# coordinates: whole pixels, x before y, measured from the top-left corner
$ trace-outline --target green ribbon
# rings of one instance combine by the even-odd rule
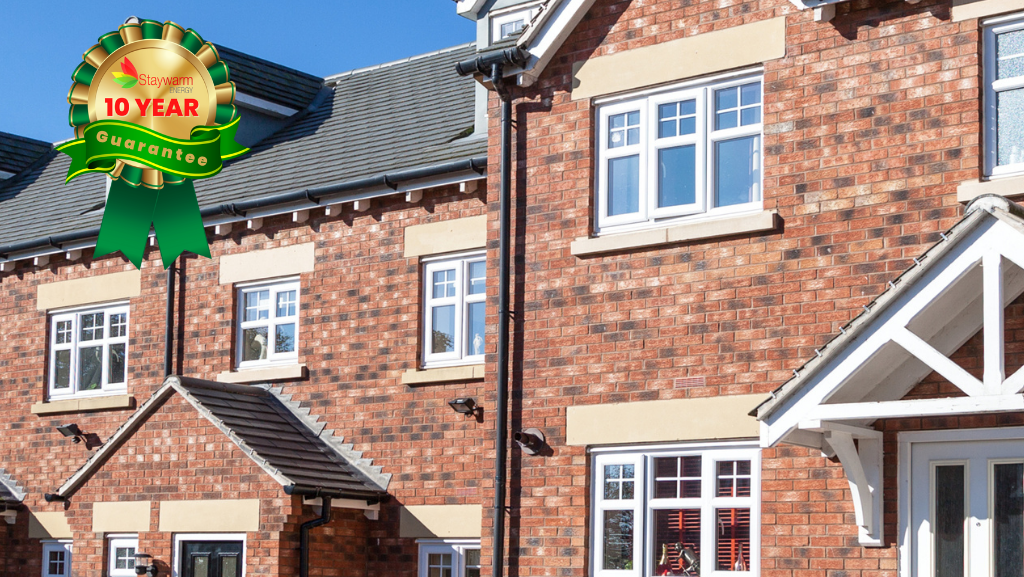
[[[66,182],[82,174],[97,172],[110,173],[117,159],[132,160],[164,172],[164,186],[156,190],[141,182],[142,169],[126,165],[120,175],[111,183],[95,252],[96,257],[120,251],[138,268],[141,264],[151,224],[155,229],[165,269],[185,250],[210,258],[210,253],[192,179],[212,177],[221,170],[224,160],[244,154],[248,150],[234,141],[239,119],[223,126],[193,128],[188,140],[173,138],[147,128],[123,121],[105,120],[92,123],[85,128],[83,138],[63,144],[56,149],[72,158]]]

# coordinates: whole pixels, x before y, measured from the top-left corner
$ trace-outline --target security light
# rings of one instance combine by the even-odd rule
[[[147,575],[150,577],[156,577],[158,570],[155,564],[152,563],[152,556],[148,554],[137,551],[134,555],[135,561],[135,571],[136,575]]]
[[[459,398],[448,402],[454,411],[460,414],[467,415],[473,415],[478,411],[483,410],[479,407],[477,407],[473,398]]]
[[[74,443],[80,443],[84,434],[76,424],[72,423],[56,427],[56,428],[63,436],[72,438]]]

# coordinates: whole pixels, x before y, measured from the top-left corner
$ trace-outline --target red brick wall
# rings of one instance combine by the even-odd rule
[[[565,446],[565,413],[570,405],[768,392],[784,382],[866,304],[963,214],[955,195],[958,182],[979,177],[979,38],[976,21],[950,23],[948,2],[905,3],[860,0],[839,4],[834,21],[820,24],[785,0],[736,1],[598,0],[533,87],[516,90],[514,179],[516,243],[515,312],[513,426],[543,428],[555,454],[549,458],[512,455],[511,575],[587,575],[589,458],[583,448]],[[764,208],[777,210],[785,223],[782,231],[580,258],[570,255],[570,241],[591,234],[594,209],[594,109],[587,100],[573,101],[569,93],[573,65],[585,59],[779,16],[787,16],[786,58],[765,63]],[[895,550],[857,548],[848,488],[840,467],[803,448],[781,447],[763,453],[763,572],[766,577],[826,576],[826,570],[845,570],[844,576],[893,574]],[[491,94],[491,175],[498,174],[498,107]],[[498,203],[495,178],[488,197],[493,216]],[[484,538],[485,558],[490,550],[489,525]]]
[[[480,503],[487,473],[490,415],[481,423],[454,413],[445,402],[459,396],[485,397],[482,381],[408,387],[400,383],[401,372],[417,366],[420,347],[421,274],[418,259],[403,257],[404,226],[485,214],[484,193],[460,194],[456,185],[427,191],[421,202],[408,205],[400,195],[374,201],[371,210],[325,217],[322,210],[311,211],[309,222],[293,225],[289,215],[264,219],[264,227],[257,232],[238,230],[226,237],[211,237],[212,260],[189,256],[178,294],[174,372],[210,380],[233,366],[235,300],[232,286],[218,284],[218,256],[305,242],[316,242],[316,271],[301,275],[299,361],[308,365],[309,378],[282,386],[289,393],[393,477],[389,489],[392,498],[383,508],[379,522],[343,513],[331,526],[317,530],[342,535],[336,551],[323,550],[322,557],[352,559],[352,573],[415,575],[417,549],[413,540],[398,538],[398,505]],[[115,410],[39,416],[31,414],[31,404],[46,399],[47,314],[34,309],[38,284],[132,269],[122,258],[108,257],[94,260],[88,250],[82,260],[71,263],[55,258],[50,266],[37,270],[23,263],[15,272],[0,276],[0,312],[3,316],[0,383],[0,463],[30,492],[25,505],[33,511],[60,511],[60,503],[46,504],[42,495],[59,487],[89,456],[83,445],[72,445],[53,428],[70,421],[105,441],[133,411]],[[165,276],[154,248],[143,265],[142,295],[131,300],[128,391],[141,405],[163,381]],[[38,539],[27,539],[27,512],[4,545],[12,548],[9,575],[37,574],[42,555]],[[293,531],[312,515],[307,507],[289,512],[268,535]],[[162,563],[169,559],[170,536],[153,534],[141,536]],[[222,494],[223,489],[203,485],[199,479],[181,479],[179,494]],[[100,567],[100,561],[80,552],[76,539],[76,567]],[[298,567],[292,548],[297,535],[289,536],[282,558]],[[282,542],[275,536],[265,538],[268,559]],[[375,566],[363,560],[371,534],[374,547]],[[175,444],[160,453],[175,459],[184,457]],[[275,565],[262,566],[258,557],[249,570],[276,571]],[[99,547],[98,542],[81,544],[83,552]],[[89,501],[79,494],[75,507],[85,507]],[[353,542],[351,534],[361,534],[363,541]]]

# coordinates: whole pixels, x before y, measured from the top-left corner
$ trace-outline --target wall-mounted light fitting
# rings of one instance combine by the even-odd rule
[[[13,526],[16,522],[17,511],[16,506],[5,501],[3,503],[3,507],[0,511],[0,517],[2,517],[6,523]]]
[[[158,573],[158,570],[156,566],[152,561],[152,556],[148,554],[140,552],[136,552],[134,556],[135,560],[135,573],[138,575],[147,575],[150,577],[156,577]]]
[[[468,416],[477,414],[478,412],[482,413],[482,407],[477,407],[473,398],[460,398],[447,402],[455,412]]]
[[[73,443],[80,443],[84,437],[84,434],[76,424],[71,423],[55,427],[64,437],[72,438]]]

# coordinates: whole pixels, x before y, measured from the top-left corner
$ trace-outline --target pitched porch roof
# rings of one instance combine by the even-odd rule
[[[1024,209],[1000,196],[986,195],[973,201],[959,221],[907,271],[889,283],[889,288],[836,336],[753,412],[761,423],[761,445],[768,447],[784,442],[815,448],[839,456],[853,491],[862,544],[881,544],[881,434],[869,426],[877,419],[1024,411],[1024,370],[1005,376],[1004,308],[1024,292]],[[959,395],[944,398],[904,399],[908,392],[933,370],[959,389]],[[978,379],[949,357],[983,329],[983,377]]]
[[[384,498],[391,475],[382,473],[380,467],[366,459],[314,417],[278,389],[266,387],[234,385],[170,375],[161,388],[136,411],[55,493],[57,499],[67,498],[85,483],[143,424],[172,394],[180,394],[203,416],[224,433],[247,455],[290,494],[311,494],[320,493],[337,497],[375,501]]]

